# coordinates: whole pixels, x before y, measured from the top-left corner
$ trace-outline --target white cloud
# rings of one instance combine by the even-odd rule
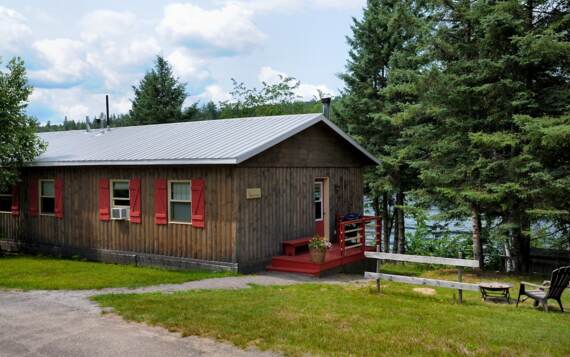
[[[203,59],[193,56],[188,49],[179,47],[169,54],[166,59],[173,67],[175,74],[185,81],[200,80],[206,80],[210,75],[208,71],[204,69],[205,62]]]
[[[60,88],[44,89],[46,88],[35,88],[30,98],[37,105],[45,106],[56,112],[57,115],[62,119],[66,116],[69,120],[84,121],[86,116],[96,116],[105,111],[105,93],[97,93],[78,87],[64,89]],[[129,99],[126,95],[112,95],[110,98],[110,114],[117,114],[126,113],[131,107],[131,103]],[[43,123],[46,118],[39,118]]]
[[[349,10],[363,8],[366,4],[366,0],[230,0],[223,3],[232,3],[255,12],[255,13],[264,12],[287,12],[304,11],[310,8],[312,10],[326,10],[330,9],[337,10]]]
[[[333,91],[330,90],[326,85],[322,84],[317,85],[313,84],[307,84],[301,83],[299,87],[295,90],[295,94],[302,98],[304,100],[312,100],[319,97],[319,91],[324,97],[333,95]]]
[[[122,36],[131,31],[136,21],[135,15],[129,12],[119,12],[108,10],[96,10],[85,15],[81,20],[80,24],[82,29],[81,36],[85,41],[92,41],[103,40],[120,36]]]
[[[321,8],[344,9],[358,9],[362,8],[366,6],[366,0],[312,0],[314,6]]]
[[[267,37],[252,23],[253,11],[237,3],[226,3],[221,8],[208,10],[192,4],[175,3],[166,6],[163,17],[158,27],[159,33],[166,38],[178,44],[190,44],[223,52],[227,54],[234,53],[248,52],[259,45]]]
[[[300,86],[295,90],[295,94],[303,100],[311,100],[319,97],[319,91],[324,95],[332,95],[333,91],[329,89],[326,85],[322,84],[307,84],[301,82]],[[265,82],[269,84],[274,84],[280,82],[282,78],[290,76],[284,72],[279,71],[272,68],[268,66],[265,66],[260,69],[258,76],[259,82]]]
[[[259,82],[265,82],[269,84],[274,84],[280,82],[283,77],[288,77],[286,76],[288,75],[283,72],[278,71],[268,66],[263,66],[260,70],[258,77]]]
[[[63,84],[82,80],[87,73],[89,66],[84,57],[85,48],[82,42],[63,38],[58,39],[42,40],[34,42],[33,47],[46,65],[46,69],[30,71],[30,78],[42,82]]]
[[[23,41],[33,33],[26,23],[26,19],[23,15],[16,11],[5,7],[0,6],[0,50],[11,51],[16,51],[19,46],[26,41]]]
[[[185,107],[195,102],[199,102],[203,104],[210,101],[217,103],[221,101],[228,101],[232,99],[231,94],[223,89],[222,87],[216,84],[208,85],[203,92],[195,96],[188,97],[185,103]]]

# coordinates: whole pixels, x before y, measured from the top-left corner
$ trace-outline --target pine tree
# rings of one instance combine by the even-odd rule
[[[375,211],[380,212],[383,217],[384,237],[383,248],[386,252],[389,247],[389,239],[393,226],[395,239],[393,249],[402,253],[405,249],[405,235],[404,216],[405,192],[411,188],[416,176],[416,171],[406,163],[405,149],[399,146],[404,123],[396,117],[405,107],[415,102],[416,97],[414,79],[407,76],[415,71],[421,62],[413,59],[419,58],[420,41],[425,30],[424,23],[428,11],[425,3],[418,1],[403,1],[369,0],[361,20],[353,19],[352,36],[347,39],[350,46],[349,60],[346,66],[346,72],[339,77],[346,83],[342,105],[343,109],[339,111],[340,125],[347,130],[370,151],[381,159],[383,164],[366,174],[367,194],[371,197]],[[390,212],[395,203],[396,207]]]
[[[187,96],[185,89],[185,84],[180,82],[173,74],[170,64],[162,56],[157,56],[154,67],[151,71],[147,72],[138,87],[133,86],[135,96],[130,113],[131,120],[139,125],[157,123],[167,123],[180,121],[183,115],[182,110],[183,103]]]
[[[542,1],[504,1],[494,2],[459,0],[444,2],[440,10],[440,22],[431,53],[433,67],[423,78],[422,103],[425,111],[432,119],[423,129],[422,135],[415,138],[430,150],[426,160],[416,163],[422,171],[421,178],[433,195],[472,211],[474,231],[474,254],[481,260],[481,238],[477,236],[481,226],[481,214],[497,219],[505,236],[506,255],[511,255],[512,270],[527,271],[530,245],[531,210],[543,204],[546,189],[550,186],[542,161],[528,149],[528,133],[524,126],[532,119],[543,122],[546,117],[557,117],[568,112],[568,59],[570,55],[567,36],[568,25],[566,5],[562,2]]]

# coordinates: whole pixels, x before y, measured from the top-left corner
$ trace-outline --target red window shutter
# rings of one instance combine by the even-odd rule
[[[19,186],[17,185],[13,185],[12,190],[12,199],[11,212],[13,216],[19,216],[20,214],[20,203],[19,190]]]
[[[34,217],[38,216],[38,181],[37,179],[33,179],[29,182],[28,189],[28,195],[27,199],[28,207],[28,213],[30,217]]]
[[[130,201],[130,223],[141,223],[141,178],[134,178],[129,181]]]
[[[109,180],[105,178],[101,178],[99,181],[99,198],[98,196],[99,204],[99,221],[110,221],[110,197],[109,184]]]
[[[64,204],[63,195],[63,191],[64,185],[63,180],[60,176],[55,179],[54,185],[55,193],[55,204],[54,211],[55,217],[59,219],[63,219],[64,210],[63,206]]]
[[[154,201],[155,209],[155,224],[159,225],[168,224],[167,203],[167,179],[157,179],[155,182],[155,203]]]
[[[203,179],[191,180],[192,198],[192,226],[199,228],[205,228],[205,180]]]

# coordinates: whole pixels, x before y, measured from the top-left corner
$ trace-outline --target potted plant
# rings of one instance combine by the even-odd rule
[[[323,263],[325,260],[327,248],[328,250],[332,245],[326,238],[321,236],[317,234],[309,241],[309,249],[311,261],[314,263]]]

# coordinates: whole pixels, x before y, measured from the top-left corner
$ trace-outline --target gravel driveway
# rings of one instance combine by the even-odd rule
[[[76,291],[0,291],[0,356],[160,356],[271,356],[275,354],[253,350],[242,350],[229,344],[194,336],[182,338],[179,334],[169,332],[162,328],[127,322],[112,314],[102,315],[99,307],[89,300],[90,296],[107,293],[171,292],[196,289],[248,288],[248,284],[269,285],[287,285],[305,282],[332,282],[355,281],[354,277],[340,275],[325,279],[316,280],[312,278],[283,274],[263,274],[246,276],[211,279],[172,285],[163,285],[134,289],[111,289]]]

